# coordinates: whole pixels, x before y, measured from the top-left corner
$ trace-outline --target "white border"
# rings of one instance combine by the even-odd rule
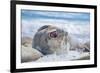
[[[60,66],[64,66],[79,65],[85,65],[88,64],[86,65],[93,64],[94,64],[94,10],[92,9],[78,8],[63,7],[56,7],[46,6],[42,6],[28,5],[16,5],[16,69],[27,68],[34,68],[47,67]],[[64,11],[79,12],[89,12],[90,14],[90,36],[91,34],[90,39],[91,43],[89,44],[91,44],[90,55],[90,60],[77,61],[73,61],[59,62],[48,62],[42,63],[44,62],[40,63],[33,62],[25,63],[21,63],[21,55],[20,57],[21,53],[21,50],[20,52],[21,47],[20,43],[21,45],[21,33],[20,35],[21,31],[21,26],[20,28],[21,24],[21,9],[36,10],[42,10],[57,11]]]

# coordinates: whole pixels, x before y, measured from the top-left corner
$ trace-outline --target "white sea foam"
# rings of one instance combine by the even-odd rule
[[[87,53],[84,53],[76,51],[69,51],[69,53],[63,53],[58,55],[54,53],[54,54],[44,56],[44,57],[39,58],[36,62],[48,62],[61,61],[68,61],[80,59],[84,57],[90,56],[89,55],[88,51]]]

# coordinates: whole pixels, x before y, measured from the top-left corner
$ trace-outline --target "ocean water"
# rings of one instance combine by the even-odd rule
[[[89,41],[90,37],[90,13],[86,13],[82,12],[78,13],[80,12],[76,13],[78,12],[61,12],[57,11],[59,12],[49,11],[44,11],[28,10],[22,10],[21,14],[22,16],[21,15],[22,20],[21,18],[22,22],[21,20],[22,28],[22,32],[21,30],[22,34],[22,37],[29,37],[33,38],[34,36],[34,35],[41,26],[47,25],[51,25],[56,26],[68,32],[70,36],[71,34],[72,38],[74,38],[78,40],[80,41],[78,42],[84,42]]]
[[[71,35],[74,39],[80,40],[78,41],[83,42],[89,41],[90,37],[90,26],[88,22],[78,21],[66,21],[66,22],[65,24],[62,20],[62,24],[61,21],[57,21],[53,20],[55,22],[49,22],[51,21],[48,22],[44,20],[45,21],[41,20],[36,21],[32,20],[28,21],[26,20],[22,20],[22,37],[29,37],[33,38],[34,36],[34,35],[41,26],[47,25],[51,25],[56,26],[68,32],[70,36]]]

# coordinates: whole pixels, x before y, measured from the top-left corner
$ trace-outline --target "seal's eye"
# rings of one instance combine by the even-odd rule
[[[57,32],[55,31],[51,32],[50,32],[49,36],[52,38],[56,38],[57,36]]]

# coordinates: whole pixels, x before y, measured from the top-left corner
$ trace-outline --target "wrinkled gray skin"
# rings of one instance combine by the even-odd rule
[[[58,37],[55,39],[59,39],[64,36],[67,35],[67,32],[64,31],[60,29],[55,27],[51,27],[50,25],[46,25],[44,26],[39,29],[38,30],[33,39],[32,46],[34,48],[41,52],[45,55],[47,54],[51,54],[55,52],[50,49],[52,47],[46,43],[48,43],[48,39],[49,40],[53,38],[50,38],[48,34],[51,32],[49,31],[53,29],[51,28],[56,29],[57,34],[58,32]],[[50,26],[50,30],[48,30],[49,28]]]
[[[32,47],[36,49],[44,54],[49,54],[53,52],[49,50],[49,46],[47,45],[47,41],[48,35],[44,32],[37,32],[34,37]],[[44,37],[45,37],[45,38],[44,39]]]

